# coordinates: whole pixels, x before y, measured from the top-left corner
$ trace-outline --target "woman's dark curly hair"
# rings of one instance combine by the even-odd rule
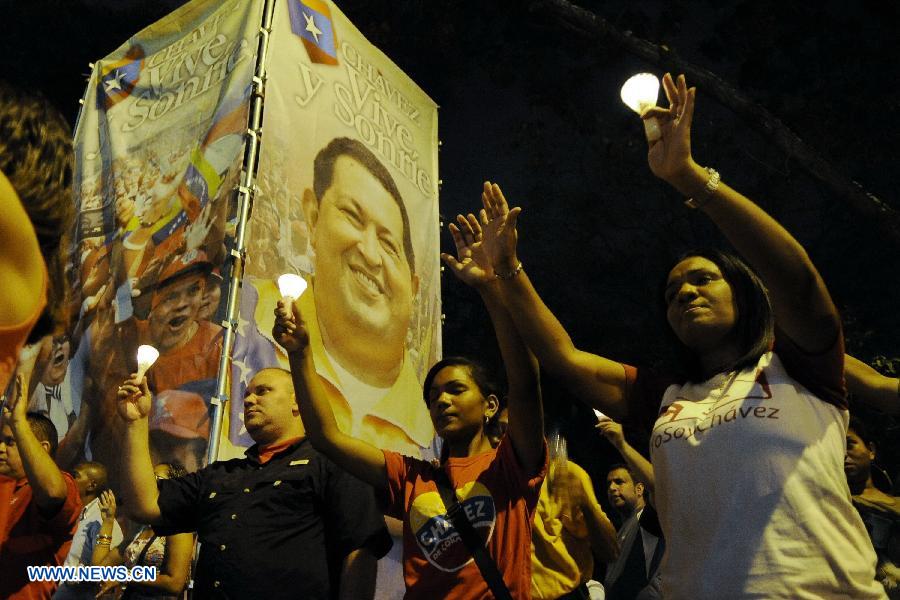
[[[72,192],[73,170],[73,150],[71,129],[66,121],[47,99],[37,93],[23,91],[0,81],[0,168],[9,180],[19,197],[34,227],[42,254],[48,270],[47,308],[30,334],[28,342],[32,342],[66,326],[66,303],[68,293],[64,271],[65,253],[74,221],[74,200]]]
[[[165,463],[160,463],[156,466],[165,466],[167,469],[169,478],[172,479],[182,477],[188,474],[187,470],[181,463],[175,462],[169,462]]]

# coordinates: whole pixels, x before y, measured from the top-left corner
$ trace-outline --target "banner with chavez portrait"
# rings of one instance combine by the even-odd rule
[[[162,355],[147,377],[154,395],[150,424],[154,460],[183,462],[191,471],[202,465],[208,441],[223,335],[222,323],[229,275],[225,270],[238,219],[235,190],[240,180],[263,0],[194,0],[136,35],[94,66],[75,134],[79,229],[69,273],[77,293],[71,309],[78,314],[75,330],[48,343],[30,404],[52,416],[62,439],[60,462],[66,468],[85,457],[109,464],[115,482],[119,422],[115,413],[115,389],[136,367],[135,350],[142,343],[157,347]],[[425,372],[441,355],[436,104],[381,52],[369,44],[333,3],[322,0],[277,0],[268,48],[263,120],[255,195],[246,237],[247,260],[230,377],[230,394],[219,458],[239,456],[252,441],[243,425],[243,395],[249,378],[261,368],[288,364],[271,335],[272,313],[278,294],[275,279],[284,272],[300,273],[310,284],[299,303],[312,332],[316,365],[342,428],[377,445],[415,455],[428,454],[435,435],[420,391]]]
[[[280,296],[275,279],[284,272],[301,274],[309,284],[298,303],[310,333],[314,363],[341,429],[379,447],[415,456],[431,457],[434,430],[422,396],[422,382],[429,367],[441,357],[437,107],[411,79],[365,39],[333,3],[326,0],[278,0],[268,54],[262,140],[253,212],[248,228],[248,245],[238,333],[233,356],[229,438],[240,445],[251,442],[242,421],[244,392],[252,374],[265,366],[288,367],[286,356],[272,339],[273,309]],[[397,598],[403,596],[402,541],[396,537],[392,551],[379,561],[376,599]]]
[[[279,296],[275,280],[282,272],[301,273],[310,285],[298,302],[310,330],[316,368],[329,394],[340,428],[377,446],[418,456],[431,445],[435,433],[420,390],[426,371],[441,355],[437,145],[437,106],[409,77],[364,38],[332,2],[325,0],[289,0],[277,2],[269,53],[257,193],[248,230],[248,245],[238,341],[234,353],[230,437],[247,443],[240,401],[250,375],[264,365],[288,366],[286,357],[272,339],[273,311]]]

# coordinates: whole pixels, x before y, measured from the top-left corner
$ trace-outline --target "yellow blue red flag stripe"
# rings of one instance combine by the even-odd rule
[[[337,65],[337,38],[331,17],[330,10],[327,3],[321,0],[288,0],[291,28],[293,33],[300,37],[307,51],[311,62],[323,64]]]
[[[102,66],[101,73],[97,86],[97,96],[98,108],[109,109],[132,94],[139,80],[145,54],[143,49],[139,46],[133,46],[123,58],[110,64]]]

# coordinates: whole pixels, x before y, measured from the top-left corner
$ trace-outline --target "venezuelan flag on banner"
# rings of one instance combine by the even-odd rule
[[[209,130],[202,143],[192,151],[189,165],[183,181],[178,191],[182,206],[188,218],[194,222],[209,199],[216,196],[227,172],[243,146],[243,135],[247,127],[249,102],[251,88],[249,85],[241,95],[227,99],[217,110]]]
[[[293,33],[301,38],[311,62],[321,64],[338,65],[337,52],[337,39],[334,29],[334,25],[328,5],[323,0],[288,0],[291,26]]]
[[[108,110],[132,94],[138,83],[144,62],[144,50],[139,46],[134,46],[127,51],[123,58],[107,65],[102,66],[97,88],[98,108],[102,107]]]

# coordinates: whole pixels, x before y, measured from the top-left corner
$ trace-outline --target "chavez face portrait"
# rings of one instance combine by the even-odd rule
[[[334,162],[331,183],[319,200],[310,189],[304,194],[304,210],[309,223],[311,244],[315,257],[317,311],[326,347],[340,355],[342,348],[361,348],[374,343],[380,350],[382,359],[388,364],[400,365],[418,283],[404,248],[405,226],[399,202],[367,167],[348,155],[339,155]],[[380,381],[369,381],[373,385],[385,384]]]

